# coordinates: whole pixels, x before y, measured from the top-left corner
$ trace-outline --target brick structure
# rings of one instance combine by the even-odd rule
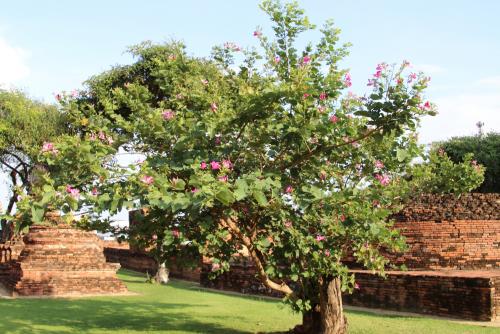
[[[500,319],[500,194],[465,194],[459,197],[452,195],[426,195],[414,200],[399,213],[392,217],[397,221],[395,225],[406,238],[409,249],[405,254],[389,254],[393,261],[407,266],[410,270],[389,272],[386,280],[368,271],[354,269],[357,266],[346,258],[346,262],[352,267],[361,288],[352,295],[343,296],[346,304],[429,314],[475,320],[491,320]],[[255,275],[255,269],[249,260],[235,259],[231,265],[231,270],[214,280],[209,280],[210,265],[204,265],[201,275],[201,284],[209,287],[255,294],[277,295],[260,284]]]
[[[11,291],[13,296],[73,296],[127,293],[127,288],[115,275],[120,266],[116,263],[107,263],[103,253],[103,249],[96,234],[79,230],[64,225],[54,226],[34,226],[30,227],[29,233],[23,237],[24,245],[17,259],[12,259],[4,264],[1,269],[0,278],[7,289]]]
[[[132,249],[127,242],[118,243],[114,241],[104,241],[102,244],[104,248],[104,254],[108,262],[114,262],[119,263],[124,268],[141,272],[148,273],[151,275],[155,275],[158,267],[156,261],[145,252],[136,249]],[[191,268],[180,266],[175,263],[175,259],[173,259],[167,266],[169,270],[169,275],[172,277],[198,282],[200,281],[200,277],[201,267],[195,268]]]

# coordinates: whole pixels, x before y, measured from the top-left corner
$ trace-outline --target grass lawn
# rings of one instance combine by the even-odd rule
[[[129,333],[210,333],[230,334],[281,331],[288,329],[300,322],[300,317],[281,306],[279,302],[249,298],[199,290],[195,285],[177,280],[166,286],[158,286],[145,283],[142,275],[128,271],[121,271],[119,275],[126,283],[131,291],[141,295],[129,296],[71,299],[34,299],[0,300],[0,333],[104,333],[108,334]],[[500,333],[500,328],[487,328],[463,325],[442,320],[397,316],[378,315],[362,312],[348,311],[348,319],[351,333],[378,333],[383,334],[437,333],[441,334],[472,333]]]

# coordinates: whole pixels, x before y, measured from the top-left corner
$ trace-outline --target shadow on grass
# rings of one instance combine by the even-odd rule
[[[146,332],[159,331],[179,331],[197,333],[248,333],[208,322],[199,321],[191,313],[181,310],[195,306],[197,308],[207,307],[207,305],[197,305],[177,303],[146,303],[139,300],[96,300],[86,299],[70,300],[19,299],[0,301],[0,333],[84,333],[90,330],[97,330],[118,332],[123,331],[142,331]],[[215,320],[221,317],[211,316]]]

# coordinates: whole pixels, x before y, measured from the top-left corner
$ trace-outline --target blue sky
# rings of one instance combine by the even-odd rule
[[[259,10],[257,0],[228,0],[194,1],[146,0],[140,1],[120,0],[68,2],[51,0],[39,1],[3,1],[0,13],[0,83],[5,87],[15,86],[24,89],[33,97],[53,102],[53,93],[80,87],[84,80],[114,65],[133,61],[125,52],[126,47],[145,40],[160,42],[176,39],[184,41],[192,55],[207,56],[212,46],[227,41],[233,41],[243,46],[257,45],[252,34],[256,26],[262,26],[265,34],[270,32],[268,18]],[[461,0],[418,1],[368,0],[299,1],[313,23],[321,24],[331,17],[342,30],[342,40],[353,44],[350,55],[342,64],[351,70],[355,93],[365,93],[367,81],[378,62],[400,62],[407,58],[414,66],[414,70],[424,70],[433,78],[427,97],[438,105],[440,115],[423,121],[420,138],[423,143],[476,132],[475,122],[483,121],[487,130],[500,131],[500,20],[500,1],[492,0],[473,1]],[[317,34],[310,33],[303,40],[317,38]]]

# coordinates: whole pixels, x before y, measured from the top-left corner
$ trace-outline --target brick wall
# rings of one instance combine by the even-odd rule
[[[386,279],[367,271],[356,271],[356,281],[360,287],[351,294],[345,294],[343,297],[346,304],[350,305],[402,311],[406,311],[465,319],[487,321],[498,319],[500,308],[500,292],[498,288],[500,283],[500,271],[430,271],[408,272],[389,272]]]

